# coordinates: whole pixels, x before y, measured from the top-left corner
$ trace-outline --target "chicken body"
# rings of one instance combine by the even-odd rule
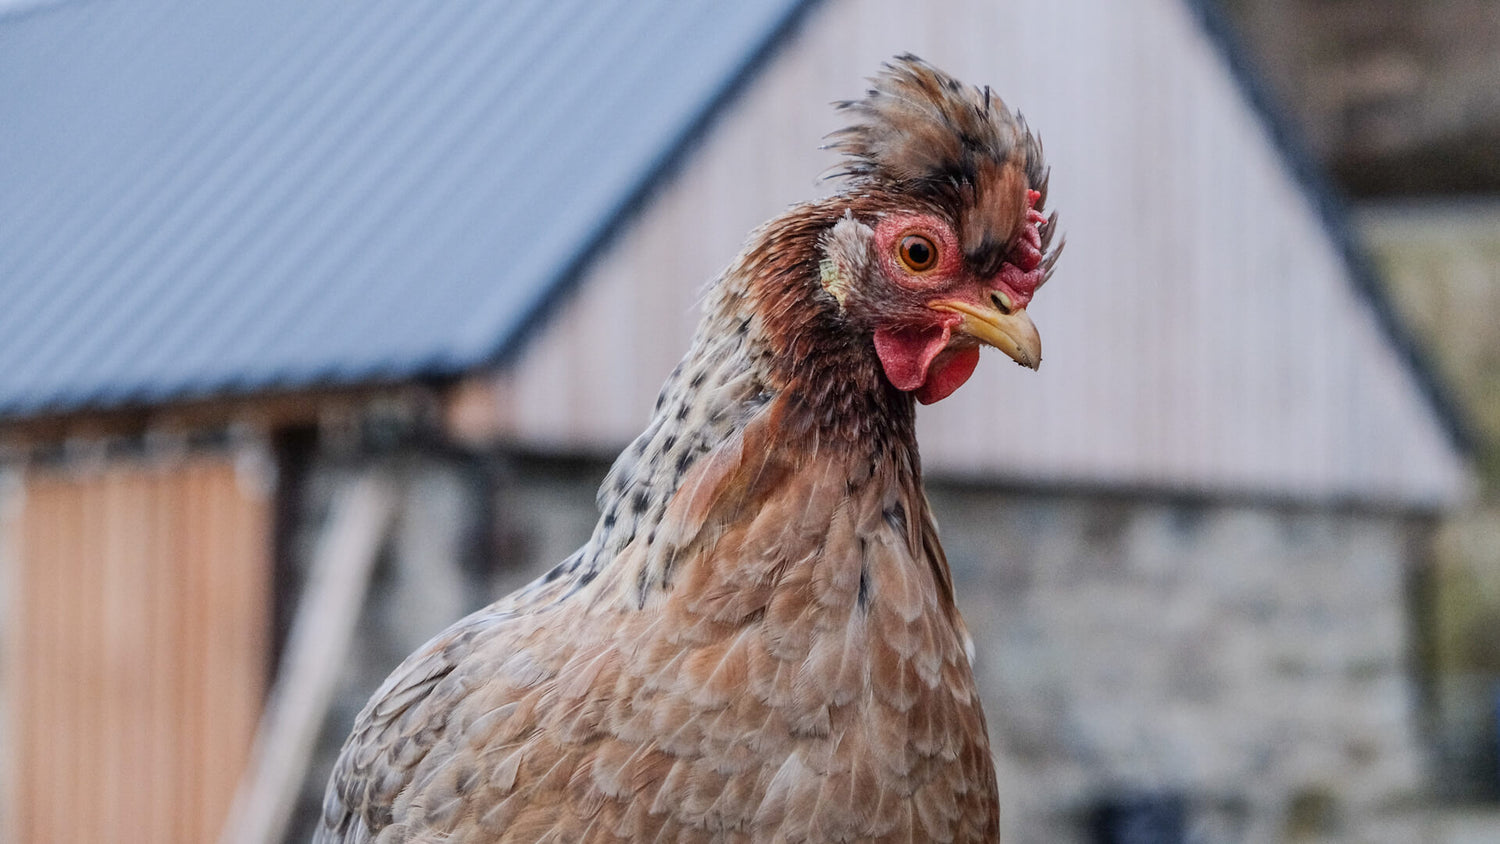
[[[891,64],[868,99],[848,106],[864,116],[842,139],[857,190],[795,208],[762,227],[710,292],[694,346],[666,384],[647,429],[617,461],[600,492],[601,519],[586,546],[533,585],[455,624],[399,666],[361,713],[329,783],[318,842],[709,842],[996,841],[999,803],[986,730],[949,574],[921,488],[913,399],[937,400],[966,378],[980,341],[1033,366],[1040,353],[1023,307],[1051,266],[1043,257],[1054,223],[1037,215],[1046,175],[1030,133],[986,92],[967,89],[910,56]],[[918,105],[972,138],[962,120],[985,121],[978,152],[996,168],[965,183],[917,184],[884,172],[901,150],[870,145],[892,133],[921,134],[902,122],[902,103]],[[882,287],[894,259],[922,268],[932,264]],[[995,226],[965,215],[991,214]]]

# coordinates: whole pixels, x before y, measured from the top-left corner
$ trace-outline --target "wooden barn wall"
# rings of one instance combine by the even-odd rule
[[[27,470],[4,506],[1,564],[5,564],[3,709],[5,722],[5,840],[16,842],[81,841],[198,842],[216,839],[249,748],[267,683],[270,585],[268,498],[226,457],[196,457],[155,465],[110,462],[89,470]]]
[[[960,393],[920,414],[925,461],[934,472],[995,478],[1434,504],[1462,495],[1466,474],[1431,407],[1350,278],[1310,199],[1290,173],[1217,48],[1181,0],[1016,2],[948,0],[916,8],[892,0],[833,0],[818,7],[589,271],[568,303],[501,379],[503,425],[512,436],[535,447],[613,450],[642,428],[659,384],[686,348],[697,319],[697,290],[733,257],[748,230],[789,204],[828,191],[816,178],[835,161],[817,146],[843,119],[829,103],[861,93],[864,79],[893,54],[910,50],[970,82],[991,83],[1039,129],[1053,166],[1052,205],[1059,209],[1069,246],[1056,276],[1031,309],[1044,339],[1044,366],[1033,374],[992,353]]]

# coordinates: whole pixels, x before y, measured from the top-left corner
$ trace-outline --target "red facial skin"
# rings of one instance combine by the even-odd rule
[[[882,270],[901,292],[874,333],[874,344],[887,378],[900,390],[913,392],[920,403],[931,404],[952,394],[968,379],[978,364],[978,341],[954,330],[964,322],[961,314],[929,307],[933,302],[958,300],[993,309],[992,293],[999,292],[1008,300],[1008,310],[1024,309],[1043,279],[1040,226],[1047,219],[1033,208],[1040,194],[1030,191],[1027,222],[998,273],[983,279],[966,266],[957,238],[945,220],[927,214],[893,214],[879,219],[875,228],[875,245]],[[899,258],[901,240],[913,234],[925,236],[938,248],[938,261],[928,270],[915,272]]]

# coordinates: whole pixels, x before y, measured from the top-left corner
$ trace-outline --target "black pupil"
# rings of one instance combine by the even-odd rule
[[[928,264],[931,259],[931,251],[929,245],[923,240],[916,238],[912,238],[907,241],[907,251],[908,257],[912,263],[919,266]]]

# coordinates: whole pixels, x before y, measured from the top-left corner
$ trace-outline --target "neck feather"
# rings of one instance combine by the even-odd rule
[[[925,513],[914,433],[914,401],[885,380],[868,337],[860,337],[847,326],[836,301],[819,283],[820,238],[849,207],[848,198],[834,197],[792,209],[753,232],[743,252],[707,292],[704,315],[688,353],[666,380],[647,427],[617,459],[597,494],[601,517],[588,544],[551,574],[562,595],[586,586],[632,545],[656,546],[670,502],[684,484],[729,445],[775,454],[782,465],[812,466],[830,462],[855,468],[855,475],[915,490],[909,516],[920,523]],[[641,601],[649,586],[642,568]]]

